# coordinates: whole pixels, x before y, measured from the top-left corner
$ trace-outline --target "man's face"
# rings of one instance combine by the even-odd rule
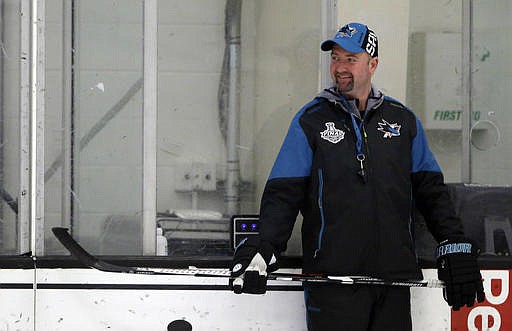
[[[346,51],[338,45],[334,45],[331,53],[330,70],[331,76],[339,91],[346,97],[358,99],[367,97],[371,86],[371,78],[378,65],[378,58],[371,58],[366,52],[356,53],[351,53]]]

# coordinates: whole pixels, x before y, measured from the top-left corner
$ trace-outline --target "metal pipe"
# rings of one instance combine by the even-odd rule
[[[5,200],[4,197],[9,197],[4,194],[4,151],[4,132],[5,134],[4,125],[4,81],[5,71],[4,60],[4,56],[0,56],[0,70],[2,78],[0,81],[0,199]],[[4,43],[5,37],[4,31],[5,29],[4,4],[3,0],[0,4],[0,47],[0,52],[2,52],[4,48],[3,41]],[[4,231],[3,226],[0,230],[0,249],[4,248],[3,247],[3,235]],[[3,204],[0,203],[0,219],[3,219]]]
[[[471,31],[473,22],[472,13],[472,0],[464,0],[462,3],[462,59],[462,73],[461,77],[462,83],[462,116],[461,123],[462,145],[461,170],[461,179],[463,183],[471,183],[471,152],[470,131],[471,127],[472,95],[472,40]]]
[[[62,37],[63,50],[62,53],[62,66],[63,70],[62,77],[62,126],[64,129],[62,133],[62,151],[61,194],[62,198],[61,203],[61,226],[70,228],[71,234],[75,230],[74,227],[73,199],[71,194],[74,190],[73,176],[74,172],[73,162],[75,130],[73,129],[74,121],[73,96],[74,92],[73,87],[73,59],[74,55],[73,48],[74,37],[73,33],[74,15],[74,5],[75,1],[63,1],[63,13],[62,18],[63,22]]]
[[[157,129],[156,125],[157,121],[157,21],[158,14],[157,4],[157,0],[144,0],[144,59],[143,110],[143,170],[142,211],[142,231],[143,255],[156,255],[156,202],[156,151],[157,139],[156,135]]]
[[[18,208],[17,239],[17,252],[21,254],[31,251],[30,242],[30,202],[29,198],[30,186],[30,115],[30,90],[30,30],[31,24],[30,15],[31,9],[29,0],[22,0],[19,7],[20,13],[20,66],[19,64],[20,76],[19,109],[19,140],[20,138],[19,147],[19,167],[20,171],[19,176]]]
[[[229,51],[229,79],[228,102],[227,124],[226,135],[227,157],[226,192],[225,191],[226,213],[229,215],[239,214],[240,210],[239,184],[240,180],[240,164],[238,152],[239,140],[239,124],[240,102],[240,73],[241,23],[241,10],[242,0],[228,0],[226,4],[226,18],[228,25],[226,31],[227,35],[226,40]]]
[[[31,52],[30,56],[31,74],[30,137],[30,211],[31,233],[31,249],[33,256],[40,256],[44,254],[44,172],[44,127],[45,105],[45,34],[45,0],[36,0],[31,3]]]

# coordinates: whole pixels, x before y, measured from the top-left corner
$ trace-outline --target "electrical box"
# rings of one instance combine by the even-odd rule
[[[251,236],[255,236],[259,234],[259,215],[233,215],[231,218],[231,234],[232,248],[235,249],[239,245],[242,240]]]

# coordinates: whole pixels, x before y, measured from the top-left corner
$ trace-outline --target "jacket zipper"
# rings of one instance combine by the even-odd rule
[[[320,213],[321,223],[321,227],[318,236],[317,248],[314,253],[314,258],[316,258],[321,248],[322,241],[324,230],[325,224],[325,220],[323,206],[323,174],[322,169],[318,169],[318,177],[319,181],[318,192],[318,205]]]

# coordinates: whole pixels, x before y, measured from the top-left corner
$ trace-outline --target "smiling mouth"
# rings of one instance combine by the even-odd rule
[[[341,76],[337,77],[337,82],[343,84],[350,84],[352,81],[352,77],[346,76]]]
[[[337,76],[336,74],[336,79],[339,80],[345,80],[352,79],[352,75],[342,74],[338,74]]]

